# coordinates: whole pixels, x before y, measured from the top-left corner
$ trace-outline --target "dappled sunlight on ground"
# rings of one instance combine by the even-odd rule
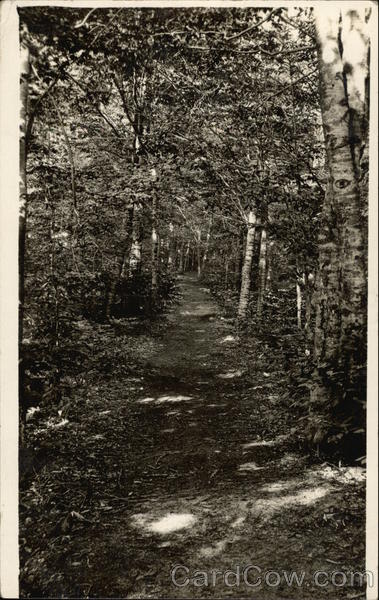
[[[155,401],[155,398],[149,397],[143,399],[137,400],[137,403],[142,404],[146,404],[151,403]]]
[[[137,399],[137,403],[142,404],[149,404],[153,403],[157,405],[165,403],[173,403],[187,401],[193,399],[193,397],[184,395],[176,394],[166,394],[168,395],[163,395],[156,398],[152,397],[148,397],[138,400]]]
[[[255,447],[266,446],[273,446],[279,442],[281,440],[278,438],[275,440],[268,440],[270,441],[260,440],[251,442],[243,444],[242,443],[242,448],[245,450]]]
[[[349,483],[364,482],[366,479],[366,470],[361,467],[339,467],[332,465],[328,465],[324,464],[319,467],[315,467],[309,471],[308,476],[311,480],[320,479],[342,483]]]
[[[169,513],[160,519],[151,521],[151,516],[147,515],[139,514],[133,516],[134,525],[152,532],[164,535],[180,530],[191,527],[195,524],[197,519],[193,514],[187,513]]]
[[[191,514],[177,514],[173,513],[168,515],[157,521],[150,524],[149,529],[154,532],[162,534],[166,534],[175,531],[190,527],[196,522],[196,517]]]
[[[314,504],[328,494],[331,490],[331,486],[326,486],[324,487],[313,487],[301,490],[293,494],[287,495],[281,495],[274,498],[266,498],[257,500],[254,505],[254,511],[259,514],[260,518],[267,519],[271,517],[274,513],[288,509],[291,507],[308,506]]]
[[[297,478],[292,480],[282,481],[270,483],[265,485],[261,486],[260,490],[264,492],[272,493],[276,493],[285,492],[294,488],[298,487],[304,483],[300,482]]]
[[[250,463],[245,463],[240,465],[238,468],[238,470],[242,472],[245,471],[255,471],[260,470],[266,468],[263,466],[259,466],[254,462],[248,462]]]
[[[65,418],[62,419],[59,415],[59,417],[51,417],[46,420],[43,424],[35,429],[36,433],[42,433],[47,430],[50,429],[59,429],[69,425],[69,420]]]
[[[238,342],[238,338],[232,335],[228,335],[226,336],[220,340],[219,341],[218,343],[221,344],[229,343]]]
[[[225,373],[218,374],[217,377],[221,379],[230,379],[243,376],[242,375],[242,371],[240,370],[236,370],[232,371],[229,371]]]
[[[193,398],[191,396],[179,395],[167,395],[163,396],[157,397],[156,404],[161,404],[166,402],[171,403],[186,401],[190,400]]]
[[[221,540],[215,543],[214,545],[201,548],[199,552],[199,555],[206,558],[210,558],[218,555],[224,551],[226,546],[228,542],[227,538],[226,540]]]
[[[333,489],[333,485],[338,485],[342,483],[355,483],[364,481],[366,476],[364,469],[360,467],[339,467],[324,465],[311,467],[303,474],[302,478],[295,478],[266,484],[260,487],[261,492],[276,494],[285,493],[298,488],[299,492],[294,496],[286,496],[291,502],[294,497],[302,499],[317,499],[323,495],[318,491],[323,490],[327,492]],[[284,496],[280,496],[282,500]]]
[[[246,520],[246,516],[241,516],[237,518],[231,525],[232,528],[236,528],[241,526],[245,521]]]
[[[186,536],[196,537],[201,533],[210,542],[199,549],[199,556],[210,558],[224,552],[233,543],[244,535],[251,535],[257,526],[261,526],[275,515],[288,515],[302,507],[315,505],[328,495],[335,488],[325,481],[318,485],[313,485],[304,473],[303,475],[289,480],[278,481],[251,488],[251,494],[228,494],[220,496],[214,494],[183,499],[178,498],[166,501],[164,506],[157,507],[148,500],[144,506],[145,512],[132,515],[132,525],[145,531],[165,535],[177,532]],[[217,530],[216,540],[213,534]]]

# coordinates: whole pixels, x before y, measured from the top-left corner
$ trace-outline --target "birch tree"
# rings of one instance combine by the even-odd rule
[[[245,254],[242,270],[240,296],[238,310],[238,320],[242,321],[246,319],[250,292],[251,280],[251,271],[256,225],[256,214],[254,208],[250,208],[248,217],[246,243]]]
[[[368,47],[364,9],[342,10],[333,4],[331,7],[324,5],[316,11],[320,101],[327,158],[328,180],[322,211],[318,246],[319,254],[314,297],[316,319],[314,341],[314,359],[316,367],[313,378],[312,401],[322,402],[327,398],[331,401],[343,403],[352,395],[363,393],[356,389],[364,380],[363,375],[366,349],[366,294],[365,233],[362,220],[362,207],[365,200],[360,189],[361,164],[360,159],[367,141],[366,108],[366,90]]]

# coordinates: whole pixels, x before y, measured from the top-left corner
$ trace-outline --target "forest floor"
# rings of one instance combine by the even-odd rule
[[[89,351],[80,377],[72,378],[71,393],[54,418],[42,409],[27,422],[26,435],[29,446],[35,447],[33,464],[22,478],[20,498],[21,597],[220,598],[359,598],[365,594],[357,579],[351,581],[351,572],[364,571],[364,471],[360,468],[336,467],[304,452],[292,433],[290,403],[285,406],[285,374],[280,366],[252,340],[237,338],[232,322],[223,316],[208,292],[191,274],[181,279],[182,301],[165,317],[160,319],[149,329],[138,323],[134,326],[78,324]],[[285,581],[295,571],[302,585]],[[318,586],[313,574],[323,570]],[[175,571],[176,585],[171,572],[175,565],[182,566]]]

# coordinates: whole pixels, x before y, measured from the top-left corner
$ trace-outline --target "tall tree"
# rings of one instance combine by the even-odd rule
[[[21,81],[20,82],[20,97],[21,101],[20,120],[20,195],[19,218],[19,338],[22,343],[23,337],[23,322],[25,291],[25,247],[26,235],[27,213],[27,132],[28,104],[30,68],[30,57],[28,44],[26,40],[27,36],[27,29],[24,23],[21,35],[20,66]]]
[[[247,226],[246,246],[242,271],[240,295],[238,310],[238,318],[241,322],[246,319],[249,299],[251,282],[251,271],[256,225],[257,218],[256,217],[255,209],[252,207],[249,212]]]
[[[360,159],[366,140],[365,80],[367,73],[368,40],[365,34],[365,21],[364,10],[342,10],[337,6],[321,6],[316,13],[320,100],[327,158],[328,180],[322,211],[318,248],[319,254],[314,299],[316,318],[314,342],[314,359],[316,367],[313,380],[312,399],[317,402],[346,403],[354,398],[361,397],[366,356],[366,295],[365,232],[362,216],[362,209],[365,202],[360,185]]]

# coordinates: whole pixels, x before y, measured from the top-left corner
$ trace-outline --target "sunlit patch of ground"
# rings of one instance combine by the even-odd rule
[[[168,513],[168,514],[156,520],[151,521],[148,515],[139,514],[132,516],[135,526],[142,528],[154,533],[163,534],[161,535],[167,534],[191,527],[194,525],[197,519],[193,514],[187,513]]]
[[[246,518],[245,516],[241,516],[239,517],[232,522],[234,523],[231,523],[231,527],[233,528],[237,528],[239,527],[245,522]]]
[[[230,343],[238,342],[238,338],[235,336],[232,335],[228,335],[226,336],[220,340],[219,339],[219,344],[223,344]]]
[[[169,394],[156,397],[148,397],[141,399],[137,400],[137,403],[142,404],[151,404],[153,403],[157,405],[167,403],[173,403],[187,401],[193,399],[192,396],[189,396],[177,394]]]
[[[290,490],[294,488],[299,487],[303,482],[299,483],[299,479],[293,479],[291,480],[274,482],[261,486],[261,491],[276,494]]]
[[[258,441],[255,441],[243,444],[242,443],[242,448],[245,450],[255,447],[266,446],[272,446],[276,444],[278,442],[275,440],[270,440],[268,441],[262,440]]]
[[[146,397],[148,398],[144,398],[136,401],[138,402],[136,403],[142,404],[146,404],[153,403],[155,400],[155,398],[151,397]]]
[[[218,530],[223,533],[223,541],[204,546],[202,552],[204,556],[212,556],[226,544],[235,538],[235,530],[245,526],[249,530],[251,517],[257,523],[262,523],[268,520],[276,513],[285,514],[294,509],[315,505],[329,494],[335,488],[330,483],[325,481],[315,484],[315,478],[304,473],[300,476],[286,481],[275,481],[269,484],[253,486],[248,497],[242,499],[239,494],[215,495],[211,496],[168,500],[158,506],[147,501],[142,507],[144,511],[132,516],[133,525],[148,531],[165,534],[181,530],[186,535],[190,532],[198,535],[200,530],[206,534],[213,531],[214,526],[218,523]]]
[[[187,401],[192,399],[192,396],[178,395],[171,394],[173,395],[166,395],[158,397],[156,401],[156,404],[169,403],[173,403]]]
[[[361,467],[338,467],[331,465],[324,465],[324,466],[314,469],[311,473],[320,477],[327,480],[332,481],[343,483],[363,483],[366,479],[366,470]]]
[[[263,466],[259,466],[254,462],[250,462],[246,463],[239,465],[238,469],[240,472],[249,471],[255,471],[260,470],[266,468]]]
[[[30,420],[36,413],[40,412],[40,407],[29,407],[26,414],[26,422]]]
[[[238,369],[238,370],[229,371],[225,373],[218,374],[217,377],[221,379],[230,379],[240,377],[242,376],[242,371]]]
[[[277,497],[268,499],[266,498],[258,500],[257,501],[254,506],[254,510],[261,515],[265,519],[269,518],[274,512],[285,510],[291,507],[308,506],[314,504],[319,500],[326,496],[330,492],[331,488],[330,486],[326,486],[322,487],[316,487],[300,490],[296,493],[288,495],[281,495]]]
[[[227,544],[228,540],[220,540],[213,545],[211,546],[202,547],[199,551],[199,555],[202,557],[209,558],[216,556],[220,554],[224,551]]]
[[[61,418],[60,416],[56,417],[49,417],[44,423],[37,427],[36,428],[35,432],[41,434],[50,429],[59,429],[64,427],[70,424],[69,420],[65,418]]]

